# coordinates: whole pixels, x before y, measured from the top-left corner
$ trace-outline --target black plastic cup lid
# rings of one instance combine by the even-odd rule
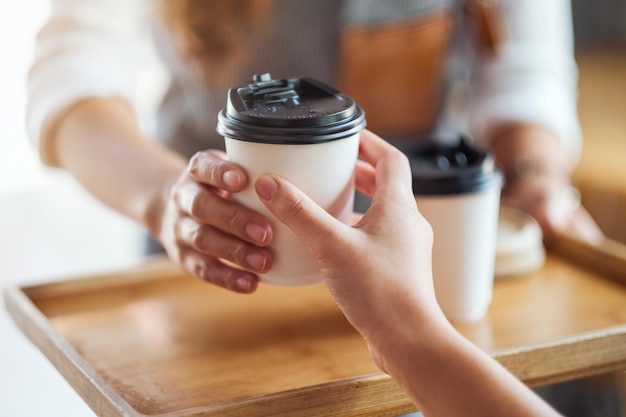
[[[228,93],[227,107],[218,113],[217,132],[226,137],[245,141],[280,144],[306,144],[331,141],[351,136],[365,128],[365,116],[363,111],[350,97],[319,81],[309,78],[272,79],[268,73],[260,75],[254,75],[252,83],[231,88]]]
[[[408,153],[413,177],[413,194],[425,196],[459,194],[479,192],[492,187],[502,188],[503,176],[497,168],[494,159],[488,150],[473,146],[464,138],[460,136],[458,143],[449,145],[430,142]]]

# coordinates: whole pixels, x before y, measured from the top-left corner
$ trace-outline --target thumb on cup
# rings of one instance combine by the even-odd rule
[[[337,232],[346,226],[327,212],[291,183],[277,175],[265,174],[259,177],[255,184],[257,195],[274,216],[292,230],[304,243],[316,258],[319,258],[324,247],[330,247],[330,239],[334,236],[338,236]]]

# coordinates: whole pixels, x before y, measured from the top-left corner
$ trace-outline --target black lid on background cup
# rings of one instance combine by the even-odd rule
[[[494,159],[488,150],[473,146],[464,138],[460,137],[457,143],[451,144],[428,143],[408,153],[413,177],[413,189],[414,195],[447,195],[479,192],[489,188],[502,186],[502,174],[496,167]]]
[[[345,138],[357,133],[365,127],[364,111],[350,97],[319,81],[309,78],[272,79],[270,74],[254,75],[252,83],[231,88],[228,94],[227,107],[218,114],[217,130],[222,136],[245,141],[280,144],[310,144]]]

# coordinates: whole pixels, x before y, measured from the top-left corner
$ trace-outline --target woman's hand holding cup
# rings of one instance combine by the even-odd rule
[[[159,238],[170,258],[177,262],[188,272],[204,280],[237,292],[247,293],[255,291],[258,283],[258,276],[253,272],[262,273],[269,271],[272,264],[272,254],[266,247],[272,239],[272,229],[270,223],[260,214],[234,201],[231,194],[242,190],[248,183],[246,172],[239,165],[228,161],[223,153],[218,151],[201,151],[192,157],[187,167],[170,190],[162,218]],[[228,263],[239,265],[248,270],[244,270]]]

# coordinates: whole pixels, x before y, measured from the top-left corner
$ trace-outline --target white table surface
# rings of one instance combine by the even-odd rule
[[[105,208],[88,196],[68,177],[60,172],[42,169],[25,133],[26,73],[32,59],[35,34],[47,15],[49,0],[0,1],[0,93],[0,227],[0,291],[9,285],[33,284],[103,271],[108,271],[135,265],[140,257],[136,226]],[[38,349],[22,334],[8,314],[2,301],[0,308],[0,417],[87,417],[94,414]]]
[[[8,286],[34,284],[75,277],[101,271],[112,271],[141,263],[140,233],[135,225],[107,209],[85,194],[73,181],[58,175],[53,175],[49,180],[11,192],[0,193],[0,285],[3,289]],[[10,317],[3,304],[0,313],[0,417],[62,416],[67,417],[86,417],[94,414],[38,349],[24,335]]]

